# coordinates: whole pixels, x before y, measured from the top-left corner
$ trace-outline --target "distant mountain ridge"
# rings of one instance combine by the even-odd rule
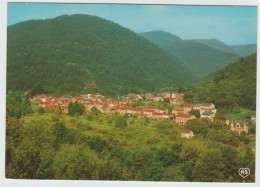
[[[242,56],[247,56],[251,54],[256,53],[257,47],[257,45],[255,44],[236,45],[228,45],[223,42],[220,41],[216,39],[195,39],[191,41],[195,41],[209,46],[213,48],[221,50],[227,52],[236,54]]]
[[[229,46],[222,42],[218,40],[214,39],[205,39],[184,40],[177,36],[163,31],[152,31],[150,32],[140,33],[140,35],[172,54],[172,55],[177,57],[185,63],[190,69],[194,73],[201,77],[203,77],[224,67],[228,65],[228,64],[237,60],[242,56],[238,55],[243,53],[238,51],[237,47]],[[243,51],[244,47],[241,47],[240,51]],[[245,49],[243,54],[247,53]]]
[[[7,49],[7,90],[30,89],[37,93],[47,93],[60,95],[68,93],[73,94],[99,92],[107,96],[115,96],[131,92],[140,93],[153,91],[168,86],[174,86],[187,85],[197,80],[196,76],[177,58],[130,30],[108,20],[96,16],[82,15],[79,14],[75,15],[64,15],[52,19],[38,20],[32,20],[8,26]]]

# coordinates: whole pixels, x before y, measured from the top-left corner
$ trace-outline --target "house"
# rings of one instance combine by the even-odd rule
[[[84,103],[84,105],[86,109],[86,110],[90,110],[95,106],[95,102],[87,102],[89,103]]]
[[[171,119],[172,118],[172,114],[162,114],[161,117],[161,119]]]
[[[184,102],[183,98],[173,98],[175,99],[170,99],[170,103],[174,105],[182,105]]]
[[[167,114],[168,112],[168,110],[164,108],[159,108],[155,110],[156,112],[161,113]]]
[[[256,121],[256,115],[252,115],[254,116],[251,116],[251,120],[254,121]]]
[[[215,105],[212,103],[200,103],[202,104],[197,104],[193,106],[193,109],[197,110],[204,109],[215,109]]]
[[[214,120],[215,114],[216,113],[214,113],[210,110],[203,110],[205,111],[200,114],[200,119],[204,119],[202,118],[207,119],[212,122]]]
[[[63,113],[68,113],[68,106],[61,106],[61,109]]]
[[[186,114],[182,112],[179,112],[176,117],[176,123],[180,125],[185,125],[188,120],[191,120],[197,118],[193,115]]]
[[[189,113],[192,109],[193,104],[191,103],[184,103],[182,104],[183,108],[183,112],[185,113]]]
[[[111,112],[109,105],[103,105],[100,109],[101,112],[105,114],[107,114]]]
[[[160,119],[162,116],[163,115],[165,114],[154,112],[153,114],[152,112],[152,117],[150,118],[156,119]]]
[[[249,127],[248,123],[242,120],[235,120],[231,118],[226,118],[226,124],[229,125],[230,125],[230,130],[233,131],[238,132],[239,134],[239,135],[243,132],[245,132],[247,135],[249,131]]]
[[[136,113],[135,116],[136,114],[137,118],[142,118],[146,117],[146,115],[142,113]]]
[[[175,106],[172,110],[172,114],[176,115],[175,116],[180,112],[184,112],[184,107],[180,106]]]
[[[163,97],[165,98],[169,98],[167,99],[171,98],[171,93],[169,92],[165,92],[164,94],[163,92]]]
[[[181,133],[181,137],[184,138],[190,139],[190,138],[194,137],[194,135],[193,131],[185,129],[182,129]]]
[[[157,95],[152,99],[156,102],[163,102],[164,100],[163,96],[161,95]]]
[[[152,115],[154,111],[155,110],[153,110],[146,109],[142,112],[148,116],[152,116]]]
[[[122,106],[122,108],[121,106],[119,110],[118,108],[118,113],[122,115],[126,114],[127,112],[128,107],[126,106]]]

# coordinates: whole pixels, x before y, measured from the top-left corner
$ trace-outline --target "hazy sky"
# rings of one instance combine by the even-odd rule
[[[192,6],[162,5],[127,5],[97,4],[59,4],[37,3],[8,3],[8,25],[10,25],[23,21],[34,19],[38,19],[53,18],[65,14],[84,14],[95,15],[113,21],[138,33],[156,30],[162,30],[176,35],[184,39],[200,39],[205,38],[209,39],[213,38],[218,39],[230,45],[256,43],[257,37],[257,7],[221,6]]]

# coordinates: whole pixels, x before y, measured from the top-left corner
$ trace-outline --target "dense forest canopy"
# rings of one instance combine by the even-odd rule
[[[242,107],[248,108],[254,110],[256,109],[256,53],[249,56],[240,58],[240,60],[236,62],[232,63],[225,68],[218,71],[208,76],[204,79],[190,87],[189,87],[184,90],[186,99],[193,102],[195,99],[197,103],[198,102],[210,102],[214,103],[217,107],[227,108],[232,108],[237,106]]]
[[[8,52],[7,81],[7,90],[15,90],[34,89],[35,93],[47,93],[59,95],[67,93],[71,94],[99,92],[108,96],[114,96],[131,92],[142,92],[153,91],[166,86],[177,86],[190,84],[197,79],[180,60],[158,47],[132,31],[110,21],[95,16],[83,15],[64,15],[53,19],[33,20],[19,23],[8,27],[8,44],[7,48]]]
[[[169,33],[162,31],[150,31],[152,32],[141,33],[140,35],[177,57],[185,63],[189,67],[192,72],[196,74],[200,77],[203,77],[224,67],[228,65],[228,64],[237,60],[242,56],[247,56],[247,54],[251,54],[256,52],[256,45],[254,45],[250,48],[246,45],[240,47],[243,55],[240,55],[240,51],[239,53],[236,46],[229,46],[217,40],[209,40],[205,39],[197,40],[198,39],[190,40],[184,40],[179,37]]]

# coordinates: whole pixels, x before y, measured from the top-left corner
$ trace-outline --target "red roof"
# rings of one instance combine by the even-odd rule
[[[153,106],[146,106],[146,109],[155,109],[155,107]]]
[[[123,110],[127,110],[129,108],[127,106],[123,106],[119,109]]]
[[[128,110],[137,111],[141,111],[142,109],[142,107],[134,107],[136,108],[131,108]]]
[[[159,108],[159,110],[168,110],[164,108],[163,108]]]
[[[144,110],[144,112],[153,112],[155,110]]]
[[[153,113],[153,115],[164,115],[166,114],[158,113]]]
[[[69,108],[66,106],[62,106],[61,109],[64,109],[62,110]]]
[[[182,129],[182,131],[180,132],[185,133],[190,133],[191,131],[192,130]]]
[[[186,107],[192,107],[193,104],[191,103],[183,103],[183,106]]]
[[[47,107],[50,108],[55,108],[57,107],[53,104],[48,104]]]
[[[43,103],[44,105],[52,103],[50,102],[52,101],[48,100]]]
[[[103,107],[102,105],[102,110],[106,110],[108,107],[108,105],[104,105]]]
[[[211,103],[202,103],[201,106],[210,107],[211,105]]]
[[[176,117],[189,118],[193,117],[191,115],[180,112],[179,111]]]

